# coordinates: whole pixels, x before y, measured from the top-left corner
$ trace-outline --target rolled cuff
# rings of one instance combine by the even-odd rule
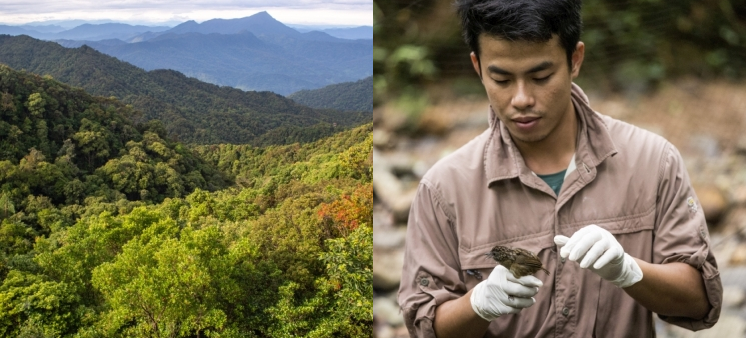
[[[409,332],[410,337],[421,337],[436,338],[433,326],[436,307],[448,301],[456,299],[462,296],[443,288],[436,289],[431,287],[436,284],[429,275],[424,274],[419,276],[418,280],[427,279],[428,283],[422,282],[419,286],[419,291],[409,297],[404,305],[401,309],[403,313],[405,324]]]
[[[669,323],[692,331],[696,331],[709,328],[715,325],[719,318],[722,306],[722,295],[723,289],[718,269],[707,260],[698,264],[697,259],[691,259],[697,256],[693,256],[688,258],[679,257],[679,259],[673,258],[663,262],[668,263],[678,261],[686,263],[696,268],[701,274],[703,280],[708,301],[711,307],[710,311],[706,314],[704,318],[697,320],[691,318],[681,317],[677,317],[658,315],[661,319]]]

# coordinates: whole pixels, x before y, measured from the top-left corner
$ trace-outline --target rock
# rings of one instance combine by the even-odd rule
[[[694,189],[698,197],[701,206],[705,215],[707,222],[713,224],[717,224],[729,206],[727,199],[722,190],[715,186],[710,184],[695,184]]]
[[[746,136],[741,136],[736,144],[736,153],[738,153],[740,155],[746,155]]]
[[[395,329],[395,333],[394,337],[397,338],[409,338],[410,336],[406,326],[403,325]]]
[[[742,265],[746,264],[746,244],[739,244],[733,251],[730,256],[729,263],[732,265]]]
[[[417,128],[419,133],[429,134],[442,136],[448,132],[452,126],[450,121],[442,116],[438,114],[429,114],[426,110],[422,115],[417,124]]]
[[[374,151],[374,167],[373,188],[376,195],[387,207],[391,209],[396,220],[400,222],[406,222],[412,202],[417,190],[415,186],[405,190],[402,183],[393,172],[391,164]]]
[[[396,333],[394,329],[391,326],[387,325],[382,325],[378,327],[377,327],[374,333],[374,338],[394,338],[396,337]]]
[[[743,288],[736,286],[723,286],[723,308],[739,308],[743,305],[746,298],[746,292],[744,292]]]
[[[683,328],[671,325],[667,325],[667,332],[658,335],[658,337],[683,338],[713,338],[736,337],[743,337],[746,330],[746,322],[738,316],[730,315],[721,315],[721,316],[716,325],[709,329],[695,332],[690,331]]]
[[[379,297],[373,299],[373,316],[379,318],[388,324],[395,327],[403,325],[404,323],[402,315],[398,306],[395,302],[387,298],[383,297]]]
[[[390,148],[394,146],[393,136],[391,132],[381,129],[374,129],[372,133],[373,145],[380,148]]]
[[[706,158],[714,159],[719,157],[722,152],[720,148],[718,139],[710,135],[706,134],[701,134],[697,135],[694,135],[689,138],[691,148],[697,150],[700,155]]]
[[[397,249],[382,249],[374,247],[373,252],[373,288],[385,291],[391,291],[398,288],[401,277],[401,273],[403,265],[404,256],[404,252],[403,248]]]
[[[746,205],[746,185],[741,185],[737,186],[731,190],[731,197],[735,205]]]
[[[373,211],[373,221],[374,233],[377,231],[383,231],[386,229],[393,228],[395,225],[393,215],[389,209],[383,204],[378,202],[378,200],[374,200]]]
[[[406,235],[406,227],[382,228],[376,228],[374,224],[373,241],[373,245],[378,248],[385,249],[394,249],[403,247]]]

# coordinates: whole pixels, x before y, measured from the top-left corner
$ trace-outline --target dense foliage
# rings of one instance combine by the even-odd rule
[[[369,77],[355,82],[350,82],[331,85],[320,89],[312,90],[303,90],[292,94],[287,97],[300,104],[315,108],[323,108],[334,109],[342,111],[373,111],[373,78]]]
[[[221,87],[203,82],[171,70],[156,70],[148,72],[104,54],[86,46],[74,49],[65,48],[53,42],[45,42],[25,36],[15,37],[0,35],[0,61],[16,69],[21,69],[38,74],[45,74],[70,85],[80,87],[94,95],[119,98],[123,102],[142,112],[144,119],[160,119],[167,133],[185,142],[205,144],[226,143],[246,143],[255,145],[286,144],[297,142],[309,142],[370,121],[373,117],[368,113],[313,109],[297,104],[291,100],[270,92],[248,92],[228,87]]]
[[[163,128],[155,121],[134,125],[135,112],[116,100],[92,96],[52,80],[0,67],[0,101],[2,153],[0,160],[0,337],[348,337],[370,336],[372,321],[372,164],[370,123],[312,143],[262,147],[226,144],[191,148],[165,140]],[[209,192],[223,183],[223,176],[237,185]]]

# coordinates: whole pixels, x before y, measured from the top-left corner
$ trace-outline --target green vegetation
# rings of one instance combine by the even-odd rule
[[[372,329],[372,123],[309,143],[262,147],[226,144],[189,147],[167,140],[164,127],[156,120],[146,122],[131,108],[114,99],[91,96],[55,81],[0,66],[0,287],[0,337],[355,337],[370,336]]]
[[[304,105],[314,108],[321,108],[334,109],[342,111],[364,111],[371,112],[373,109],[373,78],[369,77],[355,82],[349,82],[331,85],[326,87],[314,90],[303,90],[292,94],[287,97],[298,103]]]
[[[657,0],[630,0],[618,1],[584,0],[582,13],[584,29],[581,39],[586,45],[585,61],[578,80],[581,85],[605,90],[644,92],[663,80],[692,75],[705,78],[718,77],[738,79],[746,75],[746,19],[743,1],[733,0],[710,1],[700,0],[663,1]],[[416,95],[426,84],[465,76],[477,81],[469,57],[470,50],[463,41],[459,20],[452,7],[452,2],[440,1],[399,2],[395,1],[375,1],[374,6],[374,78],[377,101]],[[481,87],[477,83],[474,90],[481,92]]]
[[[25,36],[15,37],[0,35],[0,61],[15,69],[22,69],[37,74],[48,75],[67,84],[81,88],[94,95],[117,98],[134,109],[143,112],[142,120],[159,119],[167,135],[188,143],[209,144],[225,143],[263,145],[313,141],[373,120],[371,114],[362,112],[343,112],[327,109],[314,109],[297,104],[291,100],[270,92],[246,92],[238,89],[205,83],[171,70],[156,70],[148,72],[85,46],[73,49],[65,48],[53,42],[45,42]]]

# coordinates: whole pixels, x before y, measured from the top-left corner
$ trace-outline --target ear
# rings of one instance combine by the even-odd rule
[[[579,74],[580,69],[584,59],[584,43],[581,41],[579,41],[576,46],[575,50],[572,55],[572,64],[571,75],[572,79],[576,78]]]
[[[478,58],[474,52],[471,52],[470,56],[474,69],[477,73],[481,81],[482,78],[481,68],[480,70],[480,68],[481,64]]]

